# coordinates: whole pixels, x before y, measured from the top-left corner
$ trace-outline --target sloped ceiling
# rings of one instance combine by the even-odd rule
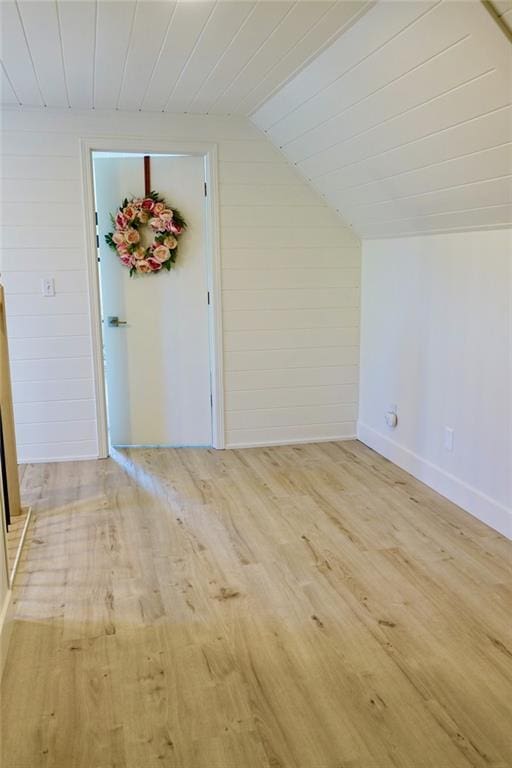
[[[255,112],[251,119],[362,237],[392,236],[512,225],[512,45],[481,2],[380,2]]]
[[[140,0],[1,0],[0,7],[2,26],[2,97],[4,103],[38,106],[223,114],[234,113],[246,115],[262,103],[285,81],[338,36],[370,6],[370,2],[319,0],[249,2],[245,0],[202,1]]]
[[[502,25],[511,20],[512,0],[494,0],[494,19],[481,2],[422,1],[338,2],[319,0],[200,1],[188,0],[1,0],[2,44],[1,90],[3,103],[15,105],[246,115],[257,125],[361,237],[374,237],[512,226],[512,47]]]

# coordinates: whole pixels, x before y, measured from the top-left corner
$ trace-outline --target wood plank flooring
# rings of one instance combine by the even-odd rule
[[[105,461],[29,466],[22,476],[34,507],[31,542],[19,567],[15,597],[16,619],[2,685],[2,767],[7,768],[468,768],[509,768],[512,764],[512,544],[357,442],[217,452],[197,449],[124,451]]]

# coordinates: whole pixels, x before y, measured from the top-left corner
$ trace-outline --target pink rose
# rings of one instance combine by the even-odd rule
[[[164,221],[168,221],[172,219],[173,217],[173,211],[169,209],[165,209],[159,213],[159,218]]]
[[[182,234],[183,231],[183,227],[175,223],[176,222],[171,222],[171,226],[170,229],[174,234],[178,235]]]
[[[132,221],[135,217],[137,215],[137,211],[135,207],[131,205],[127,205],[123,210],[123,213],[125,217],[128,221]]]
[[[177,240],[174,236],[170,235],[165,238],[163,242],[164,242],[165,247],[166,245],[168,249],[172,250],[176,248],[178,243],[177,244]]]
[[[120,259],[123,264],[127,266],[133,266],[133,260],[132,256],[128,253],[127,253],[120,256]]]
[[[132,245],[138,243],[140,239],[140,236],[137,230],[133,228],[129,228],[131,229],[128,229],[125,235],[125,239],[127,243],[132,244]]]
[[[156,231],[159,231],[162,223],[159,218],[151,218],[149,221],[149,226]]]
[[[151,271],[157,271],[161,269],[162,267],[162,263],[155,258],[151,257],[147,258],[147,263],[150,267]]]
[[[119,255],[122,255],[129,254],[128,246],[124,242],[118,245],[117,246],[117,251]]]
[[[150,212],[152,212],[154,208],[155,204],[153,200],[150,198],[145,198],[142,202],[142,208]]]
[[[112,236],[112,241],[118,245],[122,244],[124,241],[124,235],[120,232],[116,231]]]
[[[164,245],[157,245],[153,250],[152,256],[160,263],[167,261],[170,257],[170,253],[168,248]]]
[[[166,211],[164,203],[160,202],[156,202],[158,203],[155,203],[153,209],[152,209],[155,215],[159,216],[165,209]]]
[[[146,255],[146,250],[141,246],[138,247],[132,251],[132,256],[137,260],[144,259]]]
[[[147,273],[151,271],[151,267],[148,262],[148,260],[140,260],[136,262],[136,268],[137,272],[142,273]]]
[[[115,219],[115,224],[117,229],[120,230],[124,230],[126,227],[128,223],[126,218],[122,212],[118,212]]]

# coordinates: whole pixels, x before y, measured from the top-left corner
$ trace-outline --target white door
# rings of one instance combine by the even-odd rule
[[[100,251],[100,278],[109,434],[111,445],[209,446],[212,442],[211,390],[210,377],[208,288],[205,249],[204,158],[194,156],[151,156],[151,187],[164,197],[169,204],[178,208],[188,224],[188,230],[180,238],[177,261],[171,271],[130,277],[128,268],[122,265],[117,256],[105,243],[105,235],[113,229],[110,219],[125,198],[144,196],[143,156],[104,156],[94,153],[94,177]],[[119,317],[120,326],[109,325],[108,317]]]

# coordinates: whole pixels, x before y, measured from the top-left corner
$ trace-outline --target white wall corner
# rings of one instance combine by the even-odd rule
[[[428,461],[367,425],[359,421],[357,427],[357,435],[359,440],[461,508],[506,537],[512,540],[512,510],[434,464]]]

